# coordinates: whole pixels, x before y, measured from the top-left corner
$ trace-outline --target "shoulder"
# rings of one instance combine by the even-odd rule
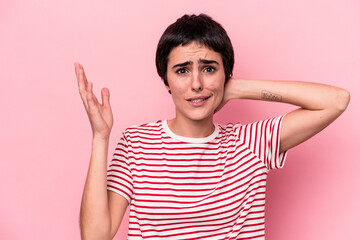
[[[239,129],[240,129],[242,125],[243,127],[242,123],[228,123],[224,124],[217,124],[217,126],[219,130],[219,137],[222,139],[228,139],[237,138],[237,137],[239,134]]]
[[[249,133],[246,135],[251,134],[255,134],[259,132],[266,132],[271,130],[275,128],[277,129],[280,128],[284,115],[280,116],[279,116],[266,119],[248,123],[242,123],[238,122],[236,123],[218,124],[220,131],[221,132],[226,134],[231,133],[233,133],[237,135],[242,134]]]
[[[234,131],[234,129],[235,129],[243,124],[239,123],[227,123],[225,124],[217,124],[218,127],[220,132],[223,133]]]
[[[149,135],[157,135],[161,134],[163,128],[162,127],[162,120],[157,120],[159,121],[156,121],[148,123],[143,123],[145,124],[131,126],[125,129],[124,134],[123,132],[124,137],[128,138],[133,136],[137,136],[142,135],[140,136]]]
[[[234,123],[218,124],[217,124],[219,128],[220,132],[225,133],[229,132],[233,132],[242,127],[243,126],[245,126],[242,123],[238,122]]]

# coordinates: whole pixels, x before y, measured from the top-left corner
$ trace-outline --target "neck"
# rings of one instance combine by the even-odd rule
[[[174,134],[185,137],[196,138],[203,138],[209,136],[214,132],[214,128],[213,121],[212,117],[210,118],[199,120],[182,119],[182,118],[175,117],[174,119],[168,121],[168,125],[170,129]]]

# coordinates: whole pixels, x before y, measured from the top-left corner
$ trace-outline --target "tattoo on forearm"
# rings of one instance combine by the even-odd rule
[[[261,94],[261,98],[262,100],[273,101],[280,102],[282,101],[282,97],[281,95],[270,92],[263,90],[262,90]]]

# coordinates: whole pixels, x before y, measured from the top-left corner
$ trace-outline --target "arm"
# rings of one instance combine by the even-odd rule
[[[350,93],[343,89],[327,85],[307,82],[285,81],[255,80],[230,79],[225,87],[224,98],[218,109],[225,105],[228,100],[235,99],[248,99],[282,102],[292,104],[301,107],[289,113],[284,117],[281,130],[280,141],[280,152],[287,150],[305,141],[319,132],[332,122],[345,111],[350,99]]]
[[[92,90],[92,83],[87,81],[83,67],[76,62],[75,67],[76,74],[78,81],[79,91],[92,128],[93,136],[91,157],[82,200],[80,214],[80,221],[81,235],[82,239],[111,239],[115,234],[121,222],[124,213],[129,202],[123,197],[117,194],[107,191],[107,163],[108,143],[111,130],[113,123],[113,119],[109,99],[109,89],[102,89],[102,104],[99,103]]]

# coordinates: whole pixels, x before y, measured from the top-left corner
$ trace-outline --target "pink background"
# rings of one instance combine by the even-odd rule
[[[191,0],[171,1],[125,1],[65,0],[57,1],[35,0],[4,1],[0,1],[0,78],[1,82],[0,169],[0,239],[80,239],[78,223],[79,209],[90,153],[91,131],[78,92],[74,72],[73,61],[79,61],[84,65],[89,79],[94,82],[97,94],[103,86],[110,88],[112,105],[116,121],[111,137],[110,156],[122,131],[128,126],[172,117],[174,113],[172,101],[156,73],[154,59],[157,42],[167,25],[186,13],[207,13],[224,26],[233,42],[236,58],[234,75],[241,78],[315,81],[342,87],[351,91],[352,99],[346,112],[332,125],[312,139],[290,151],[284,169],[271,172],[268,181],[266,216],[267,240],[325,239],[330,240],[359,239],[360,231],[360,159],[355,152],[360,146],[359,136],[360,44],[360,2],[356,0],[291,0],[195,1]],[[217,122],[241,121],[245,123],[286,113],[295,107],[282,104],[240,100],[229,103],[216,117]],[[126,217],[116,239],[126,239]]]

